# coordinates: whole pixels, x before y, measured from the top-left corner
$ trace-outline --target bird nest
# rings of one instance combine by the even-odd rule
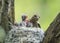
[[[42,29],[38,28],[25,27],[19,27],[13,26],[13,27],[8,33],[5,39],[5,43],[38,43],[42,42],[42,41],[44,37],[44,31]]]

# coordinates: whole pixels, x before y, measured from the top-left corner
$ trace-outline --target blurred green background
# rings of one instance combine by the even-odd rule
[[[24,13],[28,15],[29,19],[35,14],[33,13],[38,13],[39,14],[41,18],[39,20],[40,23],[42,28],[45,30],[47,29],[49,25],[54,19],[57,15],[57,14],[60,10],[60,0],[15,0],[15,15],[16,21],[21,22],[21,15]]]

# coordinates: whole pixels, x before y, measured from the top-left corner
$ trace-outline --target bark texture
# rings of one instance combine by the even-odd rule
[[[0,10],[0,19],[1,17],[0,21],[2,21],[0,23],[3,28],[4,26],[4,29],[6,32],[10,30],[10,26],[9,22],[11,22],[13,24],[15,19],[13,18],[15,17],[14,10],[14,0],[1,0],[0,3],[1,1]]]
[[[59,43],[60,41],[60,13],[59,13],[52,23],[50,25],[47,30],[45,34],[45,39],[44,37],[43,43]]]

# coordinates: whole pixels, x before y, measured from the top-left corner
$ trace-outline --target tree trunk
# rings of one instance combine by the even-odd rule
[[[15,18],[14,9],[14,0],[9,0],[9,2],[8,13],[9,14],[8,16],[10,19],[10,21],[13,25],[14,23]]]
[[[55,19],[50,25],[47,30],[45,34],[45,39],[44,37],[43,43],[59,43],[60,41],[60,12]]]
[[[10,29],[10,25],[9,22],[14,23],[14,0],[3,0],[4,4],[3,2],[3,6],[0,7],[2,7],[1,18],[1,24],[3,28],[4,26],[4,29],[7,33]],[[12,15],[13,15],[13,16],[12,17]]]
[[[0,0],[0,25],[1,23],[1,16],[2,10],[4,3],[4,1],[2,0]]]

